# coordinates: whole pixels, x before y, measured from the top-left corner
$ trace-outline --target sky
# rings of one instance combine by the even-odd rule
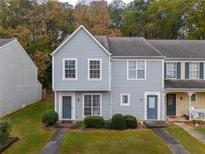
[[[58,1],[64,2],[68,2],[68,3],[73,5],[74,6],[75,6],[78,0],[60,0]],[[126,4],[134,0],[123,0]],[[109,4],[112,0],[107,0]]]

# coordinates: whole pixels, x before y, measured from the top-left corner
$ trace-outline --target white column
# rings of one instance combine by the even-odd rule
[[[193,93],[191,92],[187,92],[187,93],[189,97],[189,120],[193,119],[191,117],[191,112],[192,106],[191,101],[191,97]]]
[[[162,101],[162,108],[163,112],[162,110],[163,116],[163,120],[165,120],[167,115],[166,114],[166,94],[167,94],[164,90],[163,93],[162,98],[163,96]]]
[[[59,112],[57,110],[57,104],[58,106],[57,101],[57,92],[55,90],[54,95],[55,93],[54,98],[55,96],[54,101],[54,106],[55,104],[54,109],[55,107],[55,112]]]

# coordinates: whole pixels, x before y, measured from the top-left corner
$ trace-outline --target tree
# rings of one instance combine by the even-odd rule
[[[120,28],[121,24],[122,16],[124,10],[126,6],[126,4],[121,0],[114,0],[110,3],[109,8],[109,13],[111,20],[111,25],[112,25],[117,28]]]

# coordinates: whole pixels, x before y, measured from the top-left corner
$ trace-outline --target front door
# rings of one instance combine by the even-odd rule
[[[62,118],[65,119],[71,119],[71,115],[72,101],[72,96],[62,96]]]
[[[147,98],[147,119],[151,119],[149,120],[154,119],[152,120],[156,119],[155,120],[157,119],[157,114],[158,102],[157,104],[158,100],[158,96],[154,95],[148,95]]]
[[[167,115],[174,116],[176,115],[176,94],[167,94]]]

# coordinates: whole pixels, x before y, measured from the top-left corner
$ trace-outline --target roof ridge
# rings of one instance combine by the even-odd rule
[[[150,43],[147,41],[148,40],[144,38],[146,44],[150,46],[152,48],[159,54],[164,57],[167,57],[165,56],[161,53],[161,51],[156,48]]]

